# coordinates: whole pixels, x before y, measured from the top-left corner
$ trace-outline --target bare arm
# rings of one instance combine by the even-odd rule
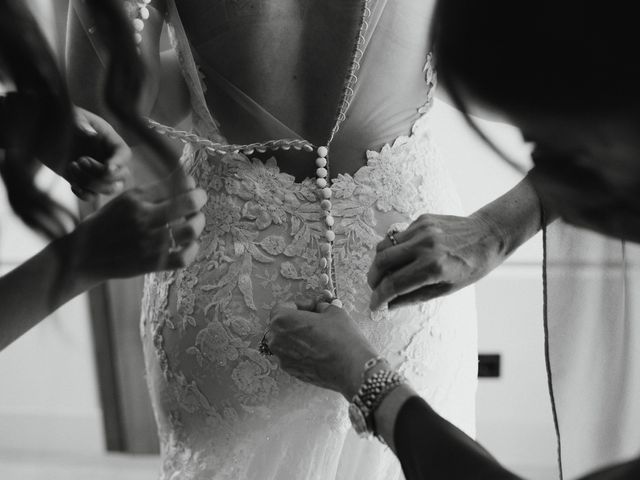
[[[533,236],[541,229],[543,221],[547,225],[556,219],[556,215],[542,204],[527,175],[522,181],[505,194],[475,212],[471,216],[482,220],[488,224],[499,240],[499,249],[498,253],[502,261]]]
[[[68,235],[51,243],[39,253],[12,271],[0,278],[0,289],[2,301],[0,303],[0,351],[6,347],[62,305],[84,291],[95,285],[86,277],[79,275],[71,265],[62,259],[72,257],[73,247],[72,237]]]
[[[431,214],[422,215],[404,231],[394,234],[395,246],[390,238],[385,238],[377,247],[377,253],[369,273],[368,280],[372,289],[371,308],[376,309],[385,303],[389,303],[390,308],[427,301],[456,291],[478,281],[498,266],[519,247],[539,231],[542,221],[549,224],[556,216],[545,208],[542,215],[540,200],[528,177],[502,196],[467,217]]]
[[[74,231],[52,242],[39,253],[12,271],[0,278],[0,351],[73,297],[105,280],[113,278],[128,278],[155,271],[182,268],[194,260],[198,250],[197,240],[204,227],[204,216],[200,211],[207,199],[205,191],[195,188],[195,181],[188,177],[181,192],[175,192],[173,179],[168,178],[157,183],[130,190],[118,196],[80,223]],[[177,249],[172,246],[171,237],[179,244]],[[166,227],[171,224],[171,236]]]

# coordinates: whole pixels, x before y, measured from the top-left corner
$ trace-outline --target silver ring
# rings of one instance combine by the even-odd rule
[[[261,355],[266,356],[272,356],[273,354],[268,345],[266,337],[270,330],[268,329],[267,329],[260,342],[258,350]]]
[[[398,242],[394,235],[398,233],[398,231],[396,230],[390,230],[387,234],[387,236],[391,242],[393,246],[397,246],[398,244]]]
[[[174,253],[180,250],[176,242],[174,234],[171,226],[167,222],[166,226],[170,240],[169,253]]]

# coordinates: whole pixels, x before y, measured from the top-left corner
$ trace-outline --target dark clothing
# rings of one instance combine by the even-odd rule
[[[480,445],[450,423],[435,413],[422,398],[415,396],[407,400],[402,406],[395,422],[394,439],[397,454],[407,480],[508,480],[520,478],[503,467]],[[583,480],[640,480],[640,458],[630,462],[589,475]]]
[[[4,149],[6,146],[6,135],[8,119],[7,106],[6,96],[0,96],[0,149]]]

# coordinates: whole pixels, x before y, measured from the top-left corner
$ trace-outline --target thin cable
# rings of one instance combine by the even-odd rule
[[[545,360],[548,388],[551,406],[557,445],[557,460],[559,471],[559,479],[563,480],[562,445],[555,395],[553,387],[552,372],[550,358],[549,326],[548,321],[548,294],[547,257],[547,234],[546,217],[544,207],[540,202],[543,248],[542,275],[543,297],[543,315],[544,337]]]

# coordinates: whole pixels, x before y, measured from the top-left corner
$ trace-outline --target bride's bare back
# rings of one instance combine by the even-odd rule
[[[179,0],[176,5],[206,88],[205,96],[209,109],[220,124],[221,133],[231,142],[239,144],[278,138],[304,138],[315,144],[325,144],[335,123],[358,34],[364,4],[359,0],[214,0],[204,7],[196,0]],[[333,173],[354,172],[364,165],[366,148],[377,148],[398,136],[406,134],[417,117],[417,108],[426,101],[427,87],[422,71],[427,55],[428,20],[431,1],[371,2],[372,15],[367,19],[369,25],[365,32],[365,49],[356,90],[347,118],[333,143]],[[279,155],[278,161],[281,168],[301,179],[314,173],[313,156],[298,152]]]
[[[304,138],[315,144],[325,143],[335,122],[360,24],[363,2],[357,0],[176,0],[175,5],[202,77],[207,107],[220,126],[221,133],[230,143],[248,143],[280,138]],[[417,110],[426,100],[428,89],[422,70],[427,56],[429,20],[433,2],[429,0],[371,0],[365,48],[352,103],[332,147],[332,174],[353,173],[365,164],[365,150],[377,148],[408,132],[418,116]],[[150,100],[150,105],[164,105],[164,122],[185,108],[176,99],[184,98],[175,84],[180,75],[165,66],[163,74],[157,61],[160,27],[167,8],[165,0],[153,0],[150,18],[144,24],[142,52],[152,69],[151,95],[160,95],[159,101]],[[82,79],[74,85],[75,98],[96,82],[86,82],[87,72],[97,68],[86,42],[72,41],[75,36],[84,35],[71,16],[70,64],[72,71],[71,79]],[[300,180],[314,173],[313,155],[297,152],[280,153],[278,160],[280,167]],[[159,82],[161,76],[171,80]]]
[[[265,128],[254,124],[257,119],[272,116],[271,122],[278,123],[316,144],[325,143],[332,128],[356,39],[362,7],[360,0],[342,0],[338,2],[313,2],[308,0],[244,1],[217,0],[209,3],[211,11],[196,7],[197,1],[178,1],[178,10],[208,88],[206,96],[210,108],[220,122],[225,136],[235,143],[246,143],[265,139]],[[251,112],[239,105],[238,92],[229,92],[235,88],[259,105]]]

